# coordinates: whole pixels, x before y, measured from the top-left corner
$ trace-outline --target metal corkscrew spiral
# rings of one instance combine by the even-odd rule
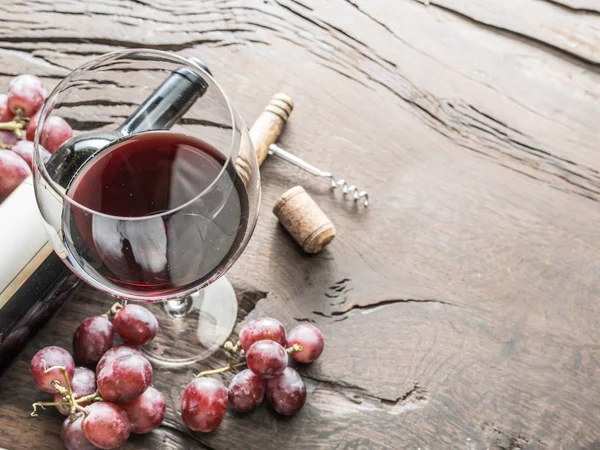
[[[352,194],[353,199],[356,201],[364,197],[364,206],[369,206],[369,197],[367,191],[360,191],[357,186],[353,185],[349,185],[344,179],[337,180],[334,176],[330,174],[330,181],[332,189],[341,186],[343,194]]]

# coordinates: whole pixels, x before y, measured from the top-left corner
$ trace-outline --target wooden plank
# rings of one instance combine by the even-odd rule
[[[205,59],[248,123],[252,121],[276,90],[292,94],[297,104],[281,144],[316,165],[333,171],[369,190],[374,204],[366,211],[340,199],[321,182],[274,158],[263,165],[263,212],[251,244],[229,274],[243,302],[239,318],[271,315],[290,325],[300,321],[312,321],[325,331],[326,349],[320,362],[302,369],[310,392],[305,410],[291,420],[281,420],[265,406],[246,418],[229,413],[222,427],[209,435],[188,432],[177,413],[181,393],[193,372],[157,372],[155,384],[169,395],[168,421],[156,433],[131,440],[125,448],[382,448],[591,448],[600,438],[597,421],[600,393],[594,381],[600,355],[598,344],[598,232],[600,191],[597,118],[600,87],[595,66],[498,30],[502,27],[531,25],[529,13],[543,11],[538,23],[574,25],[576,13],[585,29],[597,16],[531,1],[520,3],[521,15],[509,11],[511,2],[476,2],[440,0],[441,8],[410,0],[377,2],[332,0],[327,2],[301,0],[204,2],[110,1],[104,7],[82,2],[35,1],[6,8],[0,31],[1,84],[14,74],[29,71],[41,74],[50,84],[91,56],[124,46],[153,46]],[[60,415],[48,411],[36,419],[27,418],[29,404],[38,397],[27,374],[27,363],[36,350],[51,343],[69,347],[72,330],[83,317],[104,310],[110,299],[83,287],[25,350],[21,358],[0,380],[0,447],[60,449]],[[268,211],[278,196],[294,184],[303,184],[335,222],[339,235],[326,253],[305,257]],[[224,357],[220,353],[193,371],[219,365]],[[106,107],[107,114],[118,119],[126,105]],[[558,33],[539,37],[558,47]],[[32,26],[24,33],[22,20]],[[571,7],[590,7],[573,1]]]

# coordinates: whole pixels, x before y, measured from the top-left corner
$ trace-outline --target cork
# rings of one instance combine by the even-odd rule
[[[295,186],[283,194],[276,202],[273,208],[273,212],[282,224],[304,251],[312,254],[317,253],[324,249],[335,237],[335,226],[317,204],[301,186]]]

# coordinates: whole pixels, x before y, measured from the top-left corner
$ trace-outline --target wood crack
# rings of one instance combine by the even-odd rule
[[[227,124],[211,121],[210,120],[191,118],[182,118],[179,122],[183,125],[200,125],[204,126],[230,130],[232,126]]]
[[[114,122],[110,121],[90,120],[83,120],[77,119],[70,117],[63,117],[71,126],[71,127],[80,131],[89,131],[98,129],[108,125],[112,125]]]
[[[359,310],[369,311],[378,308],[395,304],[420,303],[433,303],[442,305],[459,307],[459,305],[442,300],[430,299],[389,299],[363,305],[355,304],[346,309],[338,311],[333,311],[328,314],[321,311],[312,311],[312,314],[326,318],[335,318],[339,316],[347,315],[354,311]]]
[[[63,36],[47,36],[43,38],[22,36],[3,36],[1,39],[6,42],[13,42],[15,43],[28,42],[56,44],[92,44],[105,45],[115,47],[142,48],[150,48],[169,51],[179,51],[193,47],[197,45],[216,43],[222,42],[222,39],[197,39],[182,43],[160,44],[155,43],[153,44],[126,40],[122,40],[110,38],[83,38]]]
[[[420,303],[433,303],[440,304],[448,306],[458,306],[458,305],[445,301],[441,300],[431,299],[389,299],[366,305],[362,305],[354,304],[349,308],[342,311],[334,311],[331,313],[331,317],[347,314],[355,310],[369,310],[380,307],[395,304]]]
[[[259,303],[271,294],[268,292],[258,290],[251,287],[244,287],[236,289],[236,293],[238,300],[238,323],[243,322],[247,316],[251,314]]]
[[[67,101],[61,103],[61,107],[68,107],[91,106],[134,106],[138,105],[135,103],[124,101],[116,101],[105,99],[95,99],[91,100],[87,100],[67,102]]]
[[[395,406],[399,404],[405,404],[409,402],[424,401],[428,401],[428,391],[426,388],[415,382],[412,388],[410,389],[404,394],[392,400],[381,398],[380,399],[383,403],[391,406]]]
[[[533,176],[533,175],[517,168],[513,166],[503,163],[499,163],[499,165],[507,169],[534,180],[537,182],[543,183],[551,188],[563,193],[568,194],[572,194],[577,195],[588,200],[591,200],[595,202],[600,202],[600,200],[592,195],[584,192],[580,192],[573,190],[566,189],[559,187],[547,180]],[[481,154],[490,157],[490,155],[472,148],[462,145],[460,146]]]
[[[216,448],[209,445],[204,441],[197,436],[201,435],[198,433],[192,433],[178,428],[176,424],[172,423],[169,419],[165,418],[160,426],[161,429],[164,428],[186,440],[191,441],[202,446],[202,449],[207,450],[217,450]]]
[[[317,388],[326,389],[341,394],[348,400],[355,404],[360,405],[367,401],[373,401],[379,404],[379,409],[396,414],[403,412],[401,408],[409,404],[423,404],[428,402],[430,395],[428,389],[418,382],[414,382],[407,391],[396,397],[390,397],[372,393],[368,390],[357,385],[338,380],[316,377],[313,375],[307,375],[303,370],[299,370],[302,377],[311,381],[317,384]]]
[[[595,72],[600,72],[600,62],[580,54],[576,54],[556,45],[533,36],[514,30],[505,27],[480,20],[468,14],[440,4],[428,0],[427,6],[432,6],[444,11],[483,28],[489,29],[497,32],[503,35],[517,39],[524,43],[528,43],[531,45],[542,48],[567,60],[575,61],[584,65],[589,69]],[[422,0],[413,0],[420,4],[424,4]]]
[[[277,0],[276,1],[276,3],[283,8],[287,10],[293,14],[314,25],[315,26],[325,31],[328,31],[327,27],[310,18],[303,14],[288,6]]]
[[[358,12],[377,24],[383,28],[389,33],[396,39],[400,42],[416,51],[428,56],[420,50],[406,42],[405,40],[401,38],[388,26],[383,22],[377,19],[362,9],[355,3],[351,0],[344,0],[348,3],[354,7]],[[384,58],[380,58],[395,68],[398,68],[397,64]]]
[[[564,3],[558,0],[543,0],[560,8],[576,14],[600,14],[600,9],[596,9],[584,7],[578,7],[568,4],[569,3]]]
[[[445,102],[439,101],[442,107],[437,110],[450,113],[447,122],[454,124],[451,128],[457,132],[457,136],[447,136],[458,145],[483,155],[489,156],[486,152],[464,144],[464,140],[474,141],[483,144],[483,149],[489,149],[492,153],[498,153],[520,165],[539,172],[551,178],[544,180],[495,158],[499,164],[520,174],[525,175],[537,181],[542,181],[556,188],[562,192],[579,195],[587,199],[592,199],[597,201],[600,196],[600,178],[596,169],[577,163],[571,159],[559,155],[535,145],[526,142],[527,136],[516,129],[486,113],[468,104]],[[560,185],[564,182],[578,189],[573,190]],[[552,178],[562,180],[559,184],[552,182]],[[473,117],[472,112],[477,113],[480,117]],[[446,104],[450,109],[443,108]]]
[[[372,90],[372,88],[365,83],[351,76],[347,73],[335,68],[328,64],[320,60],[317,63],[322,66],[352,81],[357,83],[366,88],[370,90]],[[310,53],[312,53],[319,57],[321,59],[321,55],[316,55],[314,52],[310,51]]]
[[[306,5],[297,0],[289,0],[296,4],[310,11],[313,11],[313,8]]]
[[[278,5],[302,18],[303,19],[325,31],[331,36],[344,45],[350,48],[356,52],[361,56],[366,58],[385,69],[387,68],[379,61],[379,59],[392,67],[397,68],[396,64],[375,54],[375,57],[370,55],[340,38],[336,33],[345,37],[365,48],[369,48],[366,44],[340,28],[325,21],[318,22],[281,3],[282,2],[277,1]]]
[[[493,122],[497,123],[503,127],[523,136],[525,135],[520,131],[510,126],[506,123],[484,112],[469,104],[468,107],[477,113]],[[451,106],[453,105],[448,105]]]
[[[148,2],[141,0],[129,0],[131,3],[136,4],[150,8],[154,10],[156,10],[164,12],[172,12],[172,10],[165,8],[159,7]]]
[[[543,445],[542,441],[536,438],[528,437],[521,433],[517,433],[507,432],[498,428],[493,422],[491,423],[486,421],[482,424],[481,429],[489,449],[492,450],[514,450],[526,448],[531,448],[530,444]]]
[[[328,387],[333,390],[338,390],[341,388],[346,389],[350,389],[362,392],[367,392],[367,389],[366,389],[354,384],[342,381],[325,378],[316,377],[313,375],[307,375],[304,371],[300,370],[302,377],[307,378],[311,380],[322,384]]]
[[[315,323],[317,322],[313,320],[308,318],[298,318],[294,317],[293,320],[297,321],[295,322],[310,323]]]

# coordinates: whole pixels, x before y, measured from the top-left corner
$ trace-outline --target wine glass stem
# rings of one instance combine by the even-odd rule
[[[194,300],[191,295],[178,299],[176,299],[167,301],[163,303],[164,307],[166,313],[173,318],[182,318],[186,316],[192,309],[194,304]],[[202,291],[200,291],[193,295],[203,295]]]
[[[142,348],[146,356],[152,363],[162,367],[173,368],[188,366],[206,358],[220,348],[229,338],[236,322],[238,309],[237,300],[233,287],[227,278],[223,276],[210,285],[188,297],[176,300],[171,300],[160,303],[156,302],[147,303],[146,307],[156,316],[159,324],[159,330],[155,339]],[[190,356],[190,348],[193,352]]]

